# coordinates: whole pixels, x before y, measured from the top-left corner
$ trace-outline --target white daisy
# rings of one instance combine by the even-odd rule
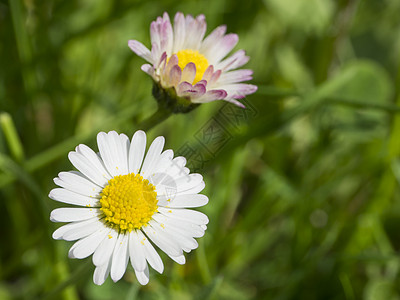
[[[229,57],[225,58],[238,42],[238,34],[226,34],[226,25],[219,26],[204,39],[206,28],[206,23],[204,15],[200,15],[194,18],[190,15],[185,16],[179,12],[174,17],[174,27],[172,27],[168,14],[164,13],[163,18],[159,17],[151,23],[150,29],[151,41],[151,51],[138,41],[132,39],[128,43],[129,47],[138,55],[150,63],[142,65],[142,70],[150,75],[158,86],[169,91],[170,97],[178,96],[190,103],[204,103],[216,100],[224,100],[233,103],[241,107],[245,107],[236,99],[241,99],[257,90],[255,85],[240,83],[252,79],[252,70],[245,69],[235,70],[248,62],[249,58],[243,50],[239,50]]]
[[[195,239],[203,236],[207,227],[208,219],[203,213],[186,208],[200,207],[208,203],[208,197],[199,193],[206,187],[201,174],[190,174],[189,169],[185,167],[186,161],[184,157],[173,158],[173,150],[163,150],[164,137],[157,137],[152,143],[145,157],[146,135],[143,131],[137,131],[130,142],[127,136],[112,131],[107,134],[101,131],[97,136],[98,154],[83,143],[68,155],[70,161],[78,171],[61,172],[53,181],[61,188],[54,188],[49,195],[50,199],[82,207],[57,208],[51,212],[50,219],[54,222],[70,222],[53,232],[53,239],[63,239],[69,241],[78,240],[69,250],[69,257],[82,259],[91,255],[95,266],[93,280],[95,284],[102,285],[109,274],[114,282],[122,278],[130,261],[139,282],[144,286],[149,280],[149,271],[148,264],[159,273],[163,272],[163,262],[153,246],[154,244],[180,265],[185,263],[183,252],[189,252],[199,246]]]

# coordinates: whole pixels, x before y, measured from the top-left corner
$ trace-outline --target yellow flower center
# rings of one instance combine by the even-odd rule
[[[108,181],[108,185],[102,190],[100,202],[101,206],[101,210],[104,214],[104,220],[108,226],[124,231],[128,230],[129,232],[135,229],[139,229],[143,226],[146,226],[158,208],[155,189],[154,185],[150,184],[148,180],[143,180],[142,175],[132,173],[127,175],[122,175],[116,176]]]
[[[193,62],[196,66],[196,75],[194,80],[193,83],[194,84],[201,80],[203,76],[204,72],[205,72],[209,65],[208,61],[205,56],[198,52],[197,50],[185,49],[186,50],[181,50],[176,53],[177,56],[179,61],[178,63],[179,67],[183,70],[183,69],[188,63]]]

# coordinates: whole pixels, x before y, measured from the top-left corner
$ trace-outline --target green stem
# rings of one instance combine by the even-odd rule
[[[137,127],[139,129],[146,131],[154,127],[170,117],[172,113],[172,112],[163,108],[159,106],[156,112],[152,115],[146,119],[141,122]]]

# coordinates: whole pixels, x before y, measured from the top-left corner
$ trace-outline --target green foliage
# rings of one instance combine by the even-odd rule
[[[0,299],[217,299],[399,299],[400,199],[400,94],[400,25],[398,1],[317,0],[211,1],[113,1],[109,0],[85,1],[34,1],[11,0],[0,2],[0,66],[0,231],[2,239],[0,250]],[[90,258],[81,261],[67,259],[67,250],[73,243],[52,240],[51,233],[58,226],[49,221],[50,210],[58,206],[46,196],[54,186],[52,179],[61,171],[72,169],[66,154],[81,142],[94,148],[97,131],[113,129],[131,136],[139,127],[140,122],[157,110],[151,95],[152,81],[140,68],[143,61],[131,52],[127,45],[129,39],[141,40],[149,47],[149,23],[165,11],[172,15],[177,11],[193,14],[206,14],[209,32],[223,22],[241,37],[237,49],[245,49],[251,58],[247,66],[255,71],[254,80],[260,90],[246,99],[247,111],[219,102],[203,105],[188,114],[175,115],[148,131],[150,139],[164,134],[168,148],[176,152],[188,146],[194,151],[188,163],[204,176],[210,203],[202,209],[211,219],[206,235],[199,240],[199,248],[187,255],[187,263],[181,267],[163,255],[165,270],[163,275],[151,272],[150,283],[143,288],[138,284],[130,266],[122,281],[114,284],[109,278],[103,286],[95,286],[92,281],[93,266]],[[216,146],[206,142],[206,127],[217,118],[224,130]]]

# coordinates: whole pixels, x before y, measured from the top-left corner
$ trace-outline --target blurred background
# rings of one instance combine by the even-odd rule
[[[400,117],[400,0],[308,0],[186,1],[164,0],[152,1],[72,0],[68,1],[2,0],[0,4],[0,215],[0,299],[362,299],[400,299]],[[161,253],[166,268],[162,275],[151,270],[149,285],[140,287],[130,266],[123,279],[115,284],[109,278],[102,287],[92,283],[93,266],[90,259],[72,260],[66,256],[72,242],[51,240],[51,232],[60,225],[49,222],[49,211],[63,205],[47,198],[48,192],[55,186],[52,180],[59,172],[73,169],[66,154],[81,142],[96,149],[96,134],[101,130],[116,130],[131,136],[138,128],[138,124],[156,111],[157,106],[151,95],[152,79],[139,69],[144,62],[127,47],[128,39],[137,39],[150,46],[149,23],[166,11],[172,16],[178,11],[194,15],[205,14],[209,32],[220,24],[227,24],[228,32],[238,32],[240,39],[236,49],[245,49],[251,60],[245,67],[255,70],[253,83],[259,86],[258,92],[245,99],[246,111],[219,101],[201,106],[188,114],[175,115],[148,131],[149,139],[164,134],[167,147],[187,157],[191,169],[204,175],[209,204],[199,209],[209,215],[210,223],[205,236],[199,240],[200,248],[187,255],[187,264],[180,266]]]

